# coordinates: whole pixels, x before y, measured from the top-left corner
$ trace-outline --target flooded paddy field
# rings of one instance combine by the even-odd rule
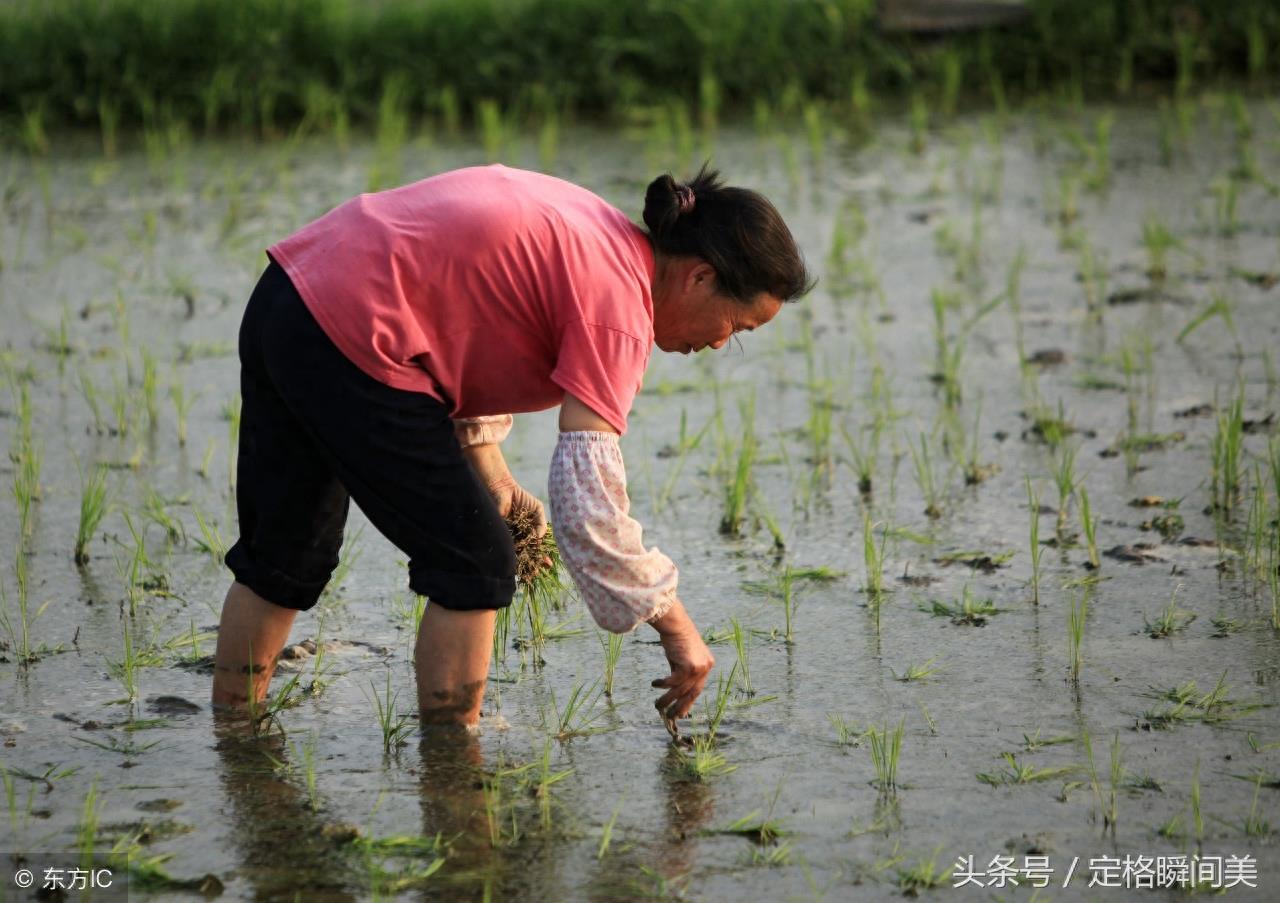
[[[816,117],[696,132],[661,118],[620,135],[586,127],[470,145],[443,140],[189,144],[170,134],[110,159],[83,150],[3,157],[0,232],[5,512],[0,521],[4,626],[0,692],[5,852],[128,855],[136,894],[277,899],[897,899],[905,893],[989,900],[1122,899],[1146,869],[1219,858],[1230,898],[1272,900],[1280,877],[1280,638],[1277,591],[1280,442],[1276,439],[1280,302],[1280,103],[1215,93],[1149,108],[1058,106],[957,118],[931,130],[919,114],[863,126]],[[341,568],[320,606],[299,618],[257,729],[213,717],[208,701],[214,632],[229,577],[219,558],[233,540],[239,317],[270,244],[352,194],[491,159],[550,171],[593,189],[637,218],[644,184],[663,168],[685,172],[704,158],[777,202],[822,281],[767,328],[716,354],[654,356],[624,444],[633,508],[647,536],[681,564],[681,595],[719,659],[712,686],[675,745],[651,705],[666,662],[644,629],[610,645],[569,591],[550,611],[518,599],[491,679],[479,737],[443,741],[416,731],[411,645],[422,604],[408,593],[403,557],[353,511]],[[516,476],[543,496],[556,420],[524,414],[504,447]]]

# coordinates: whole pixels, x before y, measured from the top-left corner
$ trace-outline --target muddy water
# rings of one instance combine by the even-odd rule
[[[317,610],[298,619],[293,640],[320,637],[326,653],[286,662],[275,683],[319,684],[259,739],[209,713],[207,660],[227,575],[201,547],[197,512],[228,544],[235,538],[226,407],[236,395],[235,328],[268,243],[368,185],[372,147],[205,145],[108,161],[71,148],[39,163],[7,156],[0,275],[4,361],[30,395],[42,488],[25,545],[32,644],[47,649],[25,670],[4,650],[0,756],[14,787],[0,846],[32,854],[77,849],[91,792],[98,849],[135,837],[135,859],[161,856],[169,876],[233,898],[623,899],[682,895],[695,899],[893,899],[901,894],[899,873],[935,856],[939,871],[966,855],[984,872],[995,857],[1047,856],[1054,880],[1036,899],[1126,899],[1131,890],[1087,886],[1098,857],[1251,856],[1259,889],[1233,888],[1232,897],[1269,899],[1280,876],[1275,839],[1246,832],[1250,812],[1280,831],[1279,791],[1236,776],[1280,776],[1280,640],[1269,625],[1271,597],[1237,553],[1250,496],[1224,524],[1208,514],[1213,416],[1174,416],[1244,388],[1245,418],[1260,421],[1276,411],[1277,292],[1231,274],[1277,271],[1278,203],[1257,183],[1240,184],[1235,235],[1222,235],[1217,186],[1239,157],[1227,103],[1213,96],[1193,106],[1188,133],[1162,162],[1159,117],[1146,110],[1115,109],[1108,187],[1074,191],[1079,216],[1064,225],[1061,174],[1097,171],[1073,133],[1090,139],[1102,109],[958,120],[913,154],[907,129],[891,122],[859,142],[829,134],[817,158],[797,133],[724,129],[710,140],[716,161],[736,181],[762,188],[777,201],[824,281],[813,295],[731,350],[690,358],[655,355],[625,443],[634,507],[650,539],[682,563],[682,594],[699,625],[722,638],[735,617],[748,633],[752,695],[731,687],[718,750],[730,770],[699,782],[682,777],[647,684],[663,673],[661,651],[643,631],[624,642],[612,700],[598,701],[592,735],[547,741],[554,704],[603,674],[599,637],[576,600],[550,619],[580,630],[534,651],[509,648],[491,680],[482,736],[462,742],[416,736],[386,756],[371,699],[390,676],[399,711],[414,709],[404,558],[352,512],[348,569]],[[1041,541],[1054,539],[1054,453],[1027,429],[1035,395],[1075,426],[1076,478],[1088,489],[1102,549],[1153,542],[1143,565],[1106,556],[1091,585],[1083,546],[1045,548],[1039,605],[1032,602],[1025,476],[1042,494]],[[1000,293],[1020,247],[1025,253],[1018,314],[1003,300],[969,329],[960,369],[963,421],[994,477],[967,487],[933,430],[945,403],[935,380],[931,289],[962,295],[947,321],[950,335]],[[582,129],[567,134],[553,169],[635,213],[650,169],[682,165],[669,146]],[[1062,236],[1077,229],[1107,275],[1098,297],[1148,287],[1141,223],[1158,215],[1180,239],[1161,298],[1087,307],[1079,254]],[[722,498],[750,399],[758,448],[746,536],[721,537]],[[79,505],[78,462],[107,462],[114,507],[79,570],[71,560]],[[547,414],[521,417],[506,450],[519,479],[543,492],[555,421]],[[158,648],[138,671],[136,702],[117,704],[133,540],[124,510],[146,542],[130,633],[136,649]],[[1151,724],[1159,694],[1194,680],[1199,697],[1227,683],[1218,719]],[[418,141],[400,154],[404,179],[483,160],[478,148]],[[904,725],[896,794],[878,792],[865,728]],[[794,584],[793,642],[785,643],[783,605],[751,584],[774,582],[784,567],[830,567],[843,577]],[[877,617],[864,591],[863,512],[884,532],[886,592]],[[872,495],[861,497],[841,428],[862,440],[886,411]],[[1276,102],[1254,102],[1249,146],[1262,173],[1278,172]],[[1154,512],[1127,504],[1146,495],[1179,500],[1188,544],[1139,529]],[[837,220],[846,222],[847,261],[863,260],[881,288],[844,290],[829,253]],[[1131,396],[1140,433],[1185,435],[1135,460],[1101,455],[1127,431]],[[0,523],[8,611],[16,620],[18,517],[11,496]],[[977,627],[923,611],[967,592],[1002,609]],[[930,440],[942,515],[928,518],[909,447]],[[1089,600],[1079,683],[1068,681],[1067,609],[1080,596]],[[815,466],[812,401],[831,389],[832,470]],[[1076,768],[1044,780],[990,787],[975,775],[1009,772],[1005,751],[1021,766]],[[153,429],[138,398],[143,348],[158,362],[159,416]],[[775,819],[786,834],[770,846],[721,830],[750,815]],[[1146,633],[1173,594],[1195,621],[1162,639]],[[1232,300],[1232,325],[1212,318],[1179,343],[1176,336],[1218,294]],[[1014,555],[991,572],[937,560],[957,550]],[[947,879],[934,894],[1031,899],[1030,887],[952,889]],[[1141,366],[1146,338],[1152,363],[1126,394],[1120,351],[1128,345]],[[185,446],[167,392],[175,381],[192,397]],[[1122,756],[1114,831],[1106,828],[1113,741]],[[1245,437],[1247,468],[1266,463],[1267,424]],[[19,443],[18,401],[0,403],[6,449]],[[143,512],[150,493],[182,530],[175,539]],[[116,392],[131,396],[132,429],[114,436]],[[960,282],[947,236],[977,255]],[[418,837],[413,856],[361,841]],[[1020,370],[1016,323],[1027,353],[1062,362]],[[98,389],[102,433],[81,388],[81,371]],[[538,166],[533,145],[509,148],[507,162]],[[940,669],[922,682],[894,678],[928,661]],[[688,439],[713,424],[696,448],[677,455],[682,417]],[[737,654],[723,638],[713,648],[726,676]],[[777,555],[763,515],[774,517],[787,548]],[[1090,782],[1084,734],[1090,736],[1099,792]],[[853,735],[842,745],[830,717],[842,717]],[[166,897],[200,892],[175,885],[152,891]],[[55,352],[64,315],[70,353]],[[1200,830],[1190,800],[1198,773]],[[1065,533],[1080,532],[1076,501]]]

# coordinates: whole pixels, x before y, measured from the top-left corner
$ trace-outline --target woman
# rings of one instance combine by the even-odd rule
[[[560,406],[559,435],[549,479],[553,523],[562,556],[597,624],[624,633],[646,621],[658,631],[671,669],[656,705],[668,717],[685,717],[704,686],[714,660],[676,593],[677,569],[668,557],[642,545],[640,525],[630,518],[618,442],[653,346],[679,354],[722,347],[734,332],[760,327],[811,285],[798,247],[773,205],[753,191],[725,186],[707,167],[687,185],[664,174],[646,189],[643,230],[591,192],[549,176],[494,165],[453,171],[390,191],[353,198],[268,250],[270,264],[250,298],[240,332],[242,412],[236,493],[241,535],[225,559],[235,578],[224,602],[216,654],[212,702],[220,708],[262,699],[295,615],[314,606],[338,560],[349,497],[409,559],[410,588],[430,600],[421,623],[414,661],[423,723],[477,723],[489,662],[496,611],[510,604],[514,591],[514,551],[503,517],[524,510],[545,530],[543,505],[514,480],[499,449],[514,414]]]

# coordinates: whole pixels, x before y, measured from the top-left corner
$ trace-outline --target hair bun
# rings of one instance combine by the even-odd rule
[[[670,173],[665,173],[652,181],[646,190],[643,217],[645,224],[655,236],[665,235],[673,228],[682,211],[681,189],[692,195],[692,190],[687,186],[679,185]],[[692,209],[692,201],[688,206]]]

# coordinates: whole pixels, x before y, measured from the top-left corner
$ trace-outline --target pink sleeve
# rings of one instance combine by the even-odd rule
[[[656,548],[645,550],[640,524],[629,516],[625,471],[617,435],[604,432],[573,431],[561,433],[552,459],[549,482],[552,521],[560,553],[595,621],[604,629],[616,633],[629,632],[641,623],[662,616],[677,599],[678,570],[673,562]]]
[[[477,445],[501,443],[508,436],[513,424],[513,416],[509,414],[468,418],[455,418],[453,422],[455,436],[463,449]]]
[[[555,368],[550,377],[553,382],[580,400],[606,420],[620,433],[625,433],[628,413],[641,386],[650,351],[650,344],[624,331],[579,320],[569,324],[562,335]]]

